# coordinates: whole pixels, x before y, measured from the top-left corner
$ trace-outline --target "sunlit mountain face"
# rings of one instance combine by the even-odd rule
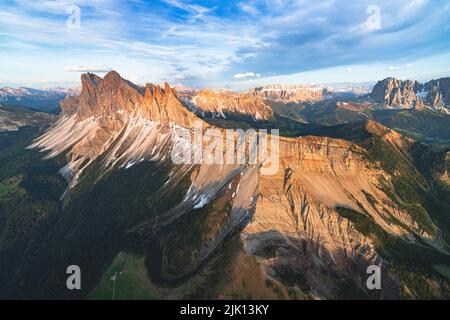
[[[245,300],[450,299],[450,29],[448,23],[450,2],[397,0],[388,2],[308,1],[108,1],[92,1],[13,1],[0,3],[0,71],[0,299],[96,299]]]

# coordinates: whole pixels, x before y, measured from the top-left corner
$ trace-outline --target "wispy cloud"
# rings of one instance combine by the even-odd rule
[[[389,2],[333,0],[318,1],[310,0],[274,0],[210,1],[178,0],[131,1],[87,0],[39,0],[35,1],[18,0],[0,2],[0,69],[14,79],[45,73],[50,77],[67,81],[76,79],[76,72],[116,69],[126,76],[142,81],[181,81],[190,85],[208,85],[230,81],[258,79],[258,75],[286,75],[342,66],[344,73],[355,75],[359,71],[348,66],[381,64],[386,71],[390,64],[398,69],[416,69],[406,66],[419,59],[450,52],[450,30],[448,26],[450,3],[424,0],[398,0]],[[378,2],[382,20],[381,29],[367,30],[366,22],[369,17],[367,7]],[[65,24],[68,17],[67,8],[74,3],[79,6],[81,14],[81,29],[69,30]],[[105,66],[109,68],[82,66]]]
[[[234,75],[233,77],[236,79],[243,79],[256,78],[260,78],[261,76],[260,74],[252,72],[248,72],[246,73],[239,73]]]
[[[239,8],[245,12],[252,15],[256,15],[260,13],[259,12],[257,8],[256,8],[254,3],[248,2],[247,3],[243,2],[239,2],[238,5]]]
[[[208,8],[204,6],[195,4],[191,4],[184,2],[181,0],[163,0],[163,2],[169,5],[185,11],[191,13],[190,22],[194,22],[198,19],[199,19],[203,18],[206,14],[211,12],[215,9],[213,8]]]
[[[104,73],[108,72],[112,70],[112,68],[99,67],[95,67],[91,66],[90,67],[78,66],[68,66],[64,68],[65,71],[72,72],[76,72],[87,73],[85,72],[94,73]]]

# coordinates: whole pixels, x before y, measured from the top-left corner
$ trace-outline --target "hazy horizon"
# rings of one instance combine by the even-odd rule
[[[239,92],[243,92],[255,87],[269,85],[302,86],[309,87],[333,88],[354,87],[354,88],[361,87],[371,88],[379,81],[389,78],[395,78],[401,80],[413,80],[423,83],[440,78],[450,77],[450,72],[448,76],[444,75],[440,77],[434,77],[418,79],[410,78],[404,78],[393,75],[371,81],[361,82],[325,82],[298,82],[294,80],[280,81],[268,79],[260,79],[261,82],[254,81],[250,84],[245,85],[242,81],[240,84],[245,86],[238,88],[234,88],[227,86],[221,87],[204,85],[206,86],[191,86],[180,83],[168,83],[173,87],[186,87],[184,88],[203,90],[201,89],[227,90]],[[22,89],[52,90],[59,89],[63,90],[76,89],[81,89],[81,80],[65,83],[55,82],[54,85],[49,84],[43,85],[41,84],[31,85],[24,83],[0,83],[0,89],[10,88],[17,89]],[[163,85],[167,80],[163,81],[157,82],[138,82],[134,84],[144,87],[148,83]],[[99,72],[91,72],[103,78],[108,72],[97,73]],[[119,71],[115,70],[110,71],[115,71],[121,74]]]

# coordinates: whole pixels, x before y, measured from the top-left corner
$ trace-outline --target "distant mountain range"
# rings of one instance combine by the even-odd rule
[[[423,144],[375,121],[376,116],[394,126],[416,114],[444,125],[449,123],[448,115],[430,110],[391,110],[392,105],[410,100],[409,90],[416,91],[414,83],[396,84],[404,91],[393,96],[385,110],[371,101],[384,91],[381,85],[372,94],[343,101],[336,97],[319,99],[296,96],[293,102],[289,93],[262,98],[257,94],[214,91],[176,90],[168,84],[139,86],[124,79],[116,72],[110,72],[102,78],[92,74],[81,75],[82,89],[79,95],[69,95],[61,103],[61,115],[44,131],[35,125],[26,125],[15,131],[0,134],[0,214],[0,237],[0,298],[111,298],[113,276],[127,284],[114,289],[120,298],[225,299],[349,299],[450,298],[450,223],[447,216],[450,211],[450,150]],[[269,140],[278,142],[279,148],[270,147],[280,162],[271,174],[263,174],[270,158],[265,153],[253,162],[227,164],[210,162],[174,163],[170,157],[189,150],[194,158],[208,149],[235,157],[239,154],[239,143],[215,150],[213,138],[202,141],[187,138],[196,133],[200,124],[202,134],[210,130],[223,135],[227,129],[280,129],[281,136],[269,134]],[[80,265],[84,279],[82,290],[66,290],[66,267],[73,264]],[[367,268],[372,265],[381,267],[381,290],[371,290],[366,286]],[[386,92],[396,92],[386,80]]]
[[[26,88],[13,88],[5,87],[0,89],[0,104],[7,105],[13,105],[31,108],[41,111],[55,113],[60,113],[60,101],[69,95],[75,95],[79,94],[79,89],[74,89],[56,88],[45,90]]]
[[[236,93],[224,90],[220,91],[216,91],[205,89],[204,90],[192,91],[178,91],[176,92],[181,101],[186,104],[191,111],[203,117],[214,118],[230,118],[234,119],[245,118],[250,118],[255,121],[270,120],[273,116],[273,112],[269,105],[264,100],[247,93]]]
[[[327,98],[328,94],[327,90],[321,87],[294,85],[268,85],[264,86],[261,86],[250,89],[249,93],[253,95],[261,98],[278,102],[314,102],[323,100]]]
[[[287,85],[278,84],[274,85],[266,85],[249,89],[249,93],[264,99],[283,103],[296,102],[294,103],[313,102],[318,102],[326,99],[341,98],[354,98],[365,94],[370,93],[370,87],[349,85],[339,85],[332,87],[328,86],[298,85]]]
[[[246,121],[258,123],[260,127],[270,128],[275,126],[284,132],[293,135],[305,134],[316,125],[325,126],[345,124],[370,118],[399,131],[422,142],[440,146],[450,146],[450,135],[447,115],[449,111],[447,103],[449,92],[449,78],[433,80],[423,84],[408,80],[404,81],[393,78],[388,78],[377,83],[371,90],[370,86],[345,84],[325,88],[317,85],[274,85],[260,86],[241,93],[224,90],[196,89],[175,85],[173,92],[184,106],[193,113],[217,125],[223,120],[236,122],[236,126],[247,126]],[[80,89],[69,89],[57,88],[46,90],[4,88],[0,90],[1,104],[21,106],[26,105],[32,110],[58,113],[61,108],[55,104],[59,104],[66,110],[79,103]],[[146,88],[132,84],[140,92],[145,92]],[[298,122],[303,124],[302,130],[298,128]]]
[[[258,86],[250,89],[247,93],[235,93],[225,90],[217,91],[206,89],[193,89],[180,86],[173,88],[182,101],[198,112],[203,112],[215,117],[221,117],[225,115],[232,116],[234,112],[243,115],[249,112],[254,119],[257,115],[255,107],[252,113],[248,110],[238,110],[241,108],[248,109],[248,105],[263,104],[257,100],[250,101],[250,95],[264,100],[282,103],[312,103],[335,99],[344,100],[368,100],[380,108],[389,109],[420,109],[425,107],[439,112],[450,113],[450,78],[442,78],[422,84],[416,81],[408,80],[403,81],[395,78],[387,78],[376,83],[373,89],[369,86],[341,85],[330,86],[308,85],[285,85],[279,84]],[[59,113],[59,102],[68,96],[77,96],[80,92],[80,88],[55,88],[44,90],[25,88],[10,88],[6,87],[0,89],[0,104],[21,106],[36,109],[41,111]],[[229,101],[223,106],[217,106],[217,98],[212,95],[218,95]],[[268,112],[263,110],[260,120],[266,118]],[[201,106],[195,103],[194,99],[199,99]],[[235,101],[230,100],[233,95]]]

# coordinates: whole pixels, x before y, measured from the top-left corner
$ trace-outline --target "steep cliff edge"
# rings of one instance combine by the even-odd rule
[[[430,81],[426,83],[422,84],[416,81],[407,80],[403,81],[395,78],[387,78],[377,83],[374,87],[369,97],[376,103],[388,107],[396,109],[422,109],[426,107],[433,110],[448,113],[450,112],[448,103],[450,96],[450,78],[444,78]]]
[[[107,243],[119,229],[124,243],[118,242],[105,261],[95,262],[97,270],[131,242],[134,250],[154,263],[148,266],[152,280],[161,285],[179,283],[201,271],[203,266],[223,253],[221,249],[232,236],[240,233],[245,255],[257,257],[263,276],[313,297],[334,298],[339,296],[338,289],[344,280],[350,281],[357,290],[370,294],[363,284],[367,265],[376,264],[393,257],[380,243],[380,239],[395,239],[395,245],[418,247],[423,246],[438,252],[445,251],[440,231],[430,218],[431,210],[418,199],[407,199],[402,181],[426,189],[426,182],[414,166],[410,151],[415,142],[372,121],[329,129],[328,136],[312,136],[292,138],[268,136],[278,142],[279,148],[270,147],[268,152],[276,152],[277,169],[269,175],[261,173],[269,158],[260,157],[255,163],[217,164],[208,162],[176,164],[169,157],[188,148],[195,154],[211,147],[213,140],[198,141],[187,139],[199,123],[206,129],[215,129],[222,134],[224,130],[209,126],[181,103],[168,84],[163,88],[148,84],[145,89],[133,85],[113,72],[102,78],[92,75],[83,75],[83,88],[79,98],[65,100],[61,119],[31,146],[47,152],[47,157],[66,156],[68,164],[60,171],[70,182],[66,203],[71,213],[83,215],[80,225],[89,225],[90,214],[76,213],[78,208],[101,198],[106,202],[95,205],[95,214],[108,218],[110,212],[119,212],[113,229],[105,231],[109,236],[104,239],[95,233],[97,241]],[[383,280],[394,284],[396,275],[386,268]],[[59,225],[65,230],[54,233],[53,238],[71,231],[69,222]],[[79,226],[72,230],[80,237],[93,238]],[[237,155],[238,144],[219,152]],[[109,205],[110,191],[119,203],[118,209]],[[386,288],[386,294],[395,294],[401,286],[394,285],[394,289]],[[102,219],[92,220],[93,225],[103,228]],[[126,199],[120,200],[120,194],[127,194]],[[82,257],[83,251],[81,247],[77,254]],[[130,186],[122,183],[131,179]]]
[[[230,119],[249,118],[250,120],[257,121],[269,120],[274,117],[274,113],[268,104],[264,102],[261,98],[245,93],[235,93],[227,91],[216,91],[205,89],[200,91],[189,94],[180,94],[180,99],[194,112],[201,117],[214,118],[232,118]]]
[[[292,85],[267,85],[265,86],[261,86],[250,89],[248,93],[253,96],[262,98],[268,100],[285,103],[292,102],[300,103],[303,102],[315,102],[320,101],[326,98],[327,94],[327,90],[319,87],[298,86]]]
[[[408,81],[403,81],[393,78],[388,78],[378,82],[376,85],[375,85],[371,94],[371,98],[376,102],[387,106],[391,106],[399,108],[422,108],[422,100],[415,93],[419,91],[420,85],[418,82],[407,80]]]

